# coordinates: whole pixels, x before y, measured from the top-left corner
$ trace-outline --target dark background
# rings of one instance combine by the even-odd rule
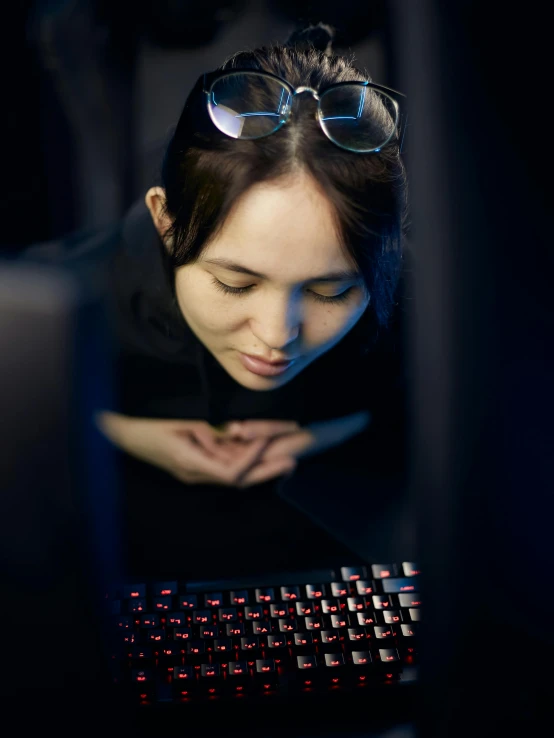
[[[4,95],[1,138],[3,142],[0,247],[11,253],[33,242],[58,238],[74,230],[99,227],[120,218],[131,203],[154,184],[169,131],[176,123],[185,100],[198,75],[221,64],[227,56],[239,50],[285,40],[295,28],[322,21],[336,26],[336,50],[355,54],[358,65],[366,68],[375,80],[394,87],[394,72],[391,52],[389,3],[378,0],[343,0],[339,3],[328,0],[145,0],[139,4],[124,0],[28,0],[7,4],[2,11]]]

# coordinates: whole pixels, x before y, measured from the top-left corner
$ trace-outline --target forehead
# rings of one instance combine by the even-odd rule
[[[336,216],[332,204],[309,175],[295,175],[269,183],[257,184],[247,190],[237,202],[217,235],[208,245],[202,255],[202,260],[221,258],[234,260],[255,271],[280,278],[289,275],[296,277],[302,272],[313,273],[353,266],[342,244],[336,228]]]

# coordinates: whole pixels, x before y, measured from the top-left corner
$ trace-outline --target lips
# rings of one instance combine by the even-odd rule
[[[294,360],[276,363],[269,363],[260,359],[243,353],[239,353],[240,360],[245,368],[255,374],[263,376],[276,376],[285,372],[294,362]]]

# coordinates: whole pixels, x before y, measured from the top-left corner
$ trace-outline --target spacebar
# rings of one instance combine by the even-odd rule
[[[250,577],[242,577],[235,579],[227,579],[203,581],[185,582],[185,592],[212,591],[270,586],[291,585],[299,585],[309,583],[328,583],[336,580],[336,572],[330,569],[289,572],[271,573],[265,575],[258,575]]]

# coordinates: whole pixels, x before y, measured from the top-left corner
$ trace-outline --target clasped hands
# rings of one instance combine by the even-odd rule
[[[204,421],[194,420],[169,420],[131,417],[105,411],[96,415],[96,422],[100,430],[118,447],[143,461],[156,465],[187,484],[218,484],[242,488],[254,485],[284,474],[292,473],[300,458],[318,453],[342,443],[363,430],[370,423],[370,413],[363,411],[301,427],[296,421],[276,420],[253,420],[233,421],[216,428]]]

